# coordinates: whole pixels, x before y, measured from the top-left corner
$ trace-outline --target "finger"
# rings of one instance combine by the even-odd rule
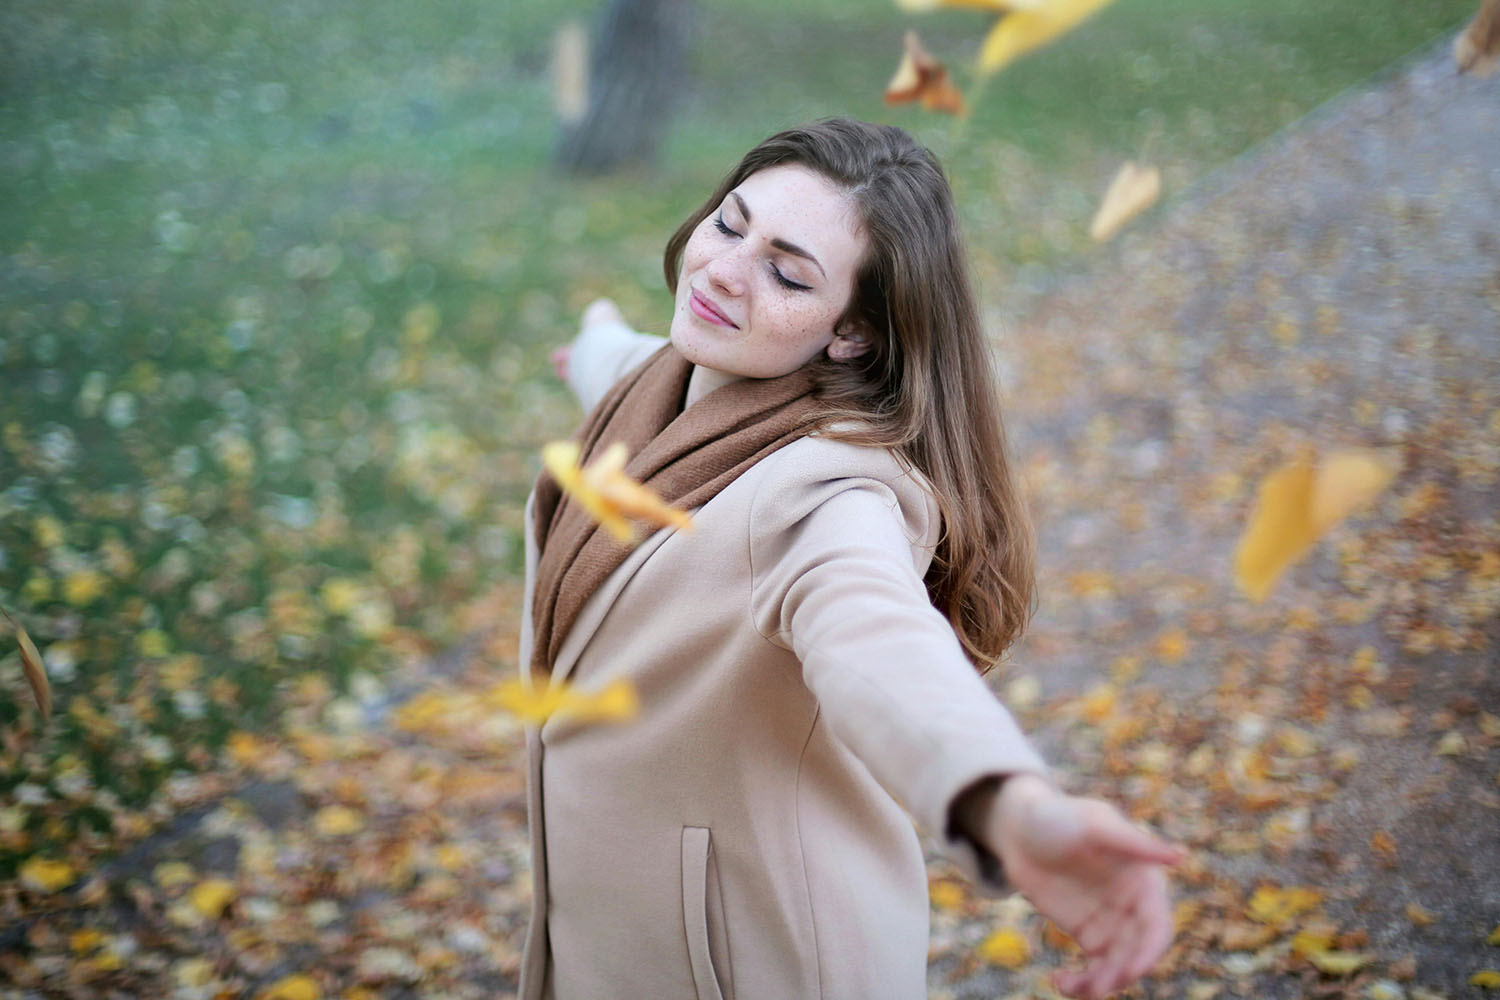
[[[1132,981],[1144,975],[1155,965],[1170,946],[1176,930],[1165,884],[1165,877],[1158,871],[1160,878],[1142,898],[1139,907],[1144,929],[1144,943],[1136,959],[1127,969],[1127,974]]]
[[[1096,819],[1089,829],[1090,839],[1094,844],[1138,860],[1173,866],[1185,859],[1187,852],[1181,846],[1169,843],[1133,824],[1112,807],[1108,807],[1108,813]]]

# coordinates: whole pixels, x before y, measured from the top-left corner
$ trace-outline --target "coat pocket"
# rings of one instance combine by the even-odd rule
[[[682,832],[681,851],[683,912],[691,970],[698,1000],[723,1000],[732,994],[732,982],[729,977],[728,938],[722,899],[710,830],[703,827],[683,827]],[[715,963],[714,954],[720,955],[720,962]]]

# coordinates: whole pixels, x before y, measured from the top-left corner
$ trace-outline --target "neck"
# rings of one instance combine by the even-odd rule
[[[689,407],[699,399],[723,385],[739,380],[742,376],[731,374],[697,365],[695,365],[689,379],[685,403],[685,407]]]

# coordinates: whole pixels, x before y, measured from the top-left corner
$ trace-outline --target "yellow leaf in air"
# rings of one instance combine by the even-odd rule
[[[1246,909],[1247,915],[1262,923],[1281,924],[1298,915],[1314,908],[1322,902],[1322,895],[1318,890],[1302,887],[1289,887],[1261,886],[1255,890]]]
[[[930,55],[922,46],[915,32],[909,30],[905,37],[905,49],[897,70],[887,85],[884,95],[885,103],[889,105],[918,101],[928,110],[960,115],[966,111],[962,96],[949,77],[946,67]]]
[[[1009,969],[1018,969],[1030,959],[1030,946],[1023,934],[1014,928],[1001,928],[994,931],[982,941],[978,948],[978,955],[989,963]]]
[[[1313,965],[1326,974],[1339,976],[1350,975],[1371,962],[1372,957],[1362,953],[1331,950],[1327,951],[1312,951],[1306,956]]]
[[[317,982],[307,975],[299,973],[287,976],[270,985],[256,995],[256,1000],[321,1000],[322,992]]]
[[[1261,483],[1253,513],[1236,549],[1235,578],[1242,591],[1257,602],[1266,599],[1283,573],[1304,556],[1324,533],[1350,514],[1370,502],[1388,486],[1398,470],[1395,458],[1386,452],[1362,449],[1334,452],[1317,463],[1301,458],[1271,472]]]
[[[193,909],[207,919],[217,919],[234,899],[237,895],[237,889],[233,883],[224,878],[209,878],[201,882],[190,891],[187,898]]]
[[[1109,240],[1128,222],[1153,204],[1160,195],[1161,185],[1160,171],[1154,166],[1137,164],[1127,160],[1112,179],[1090,224],[1090,237],[1099,243]]]
[[[568,684],[551,685],[544,679],[536,679],[529,682],[517,679],[499,684],[488,693],[487,702],[537,726],[554,715],[586,721],[624,720],[634,717],[638,710],[638,701],[634,685],[627,678],[620,678],[596,693],[581,693]]]
[[[1487,969],[1475,973],[1468,979],[1469,985],[1484,989],[1500,989],[1500,971]]]
[[[1003,17],[986,37],[979,55],[979,68],[982,73],[994,73],[1021,56],[1054,40],[1107,4],[1111,0],[1046,0],[1024,9],[1019,9]]]
[[[900,9],[913,13],[924,13],[940,9],[970,9],[1002,14],[1017,10],[1032,9],[1044,5],[1048,0],[896,0],[896,4]]]
[[[624,472],[627,455],[624,445],[617,442],[608,446],[588,467],[580,467],[580,446],[575,442],[554,442],[542,447],[543,465],[563,490],[622,544],[629,544],[636,535],[628,519],[647,521],[660,526],[691,530],[692,522],[689,513],[664,503],[653,491],[629,478]]]
[[[1460,70],[1481,77],[1490,75],[1500,63],[1500,0],[1484,0],[1478,13],[1455,40],[1453,50],[1454,57]]]
[[[50,893],[55,892],[72,884],[76,877],[73,869],[68,863],[39,857],[31,857],[21,867],[19,873],[22,885],[37,892]]]
[[[348,835],[358,832],[364,828],[364,818],[355,810],[343,805],[330,805],[320,809],[314,816],[314,827],[319,836],[330,837]]]
[[[42,657],[24,628],[1,607],[0,613],[9,621],[15,632],[20,651],[23,673],[33,692],[35,699],[44,718],[50,718],[52,703],[50,685],[43,664]]]

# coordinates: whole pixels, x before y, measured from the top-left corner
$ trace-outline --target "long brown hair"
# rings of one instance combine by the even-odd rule
[[[1035,546],[1029,518],[1006,452],[995,371],[979,319],[948,181],[933,154],[902,129],[836,118],[776,133],[749,151],[702,206],[679,227],[666,244],[664,267],[668,287],[675,292],[684,248],[693,231],[749,175],[774,165],[797,164],[815,171],[845,191],[859,207],[868,250],[856,274],[854,292],[839,323],[864,321],[872,335],[872,348],[852,362],[820,358],[811,362],[827,409],[820,422],[826,427],[857,420],[857,430],[825,430],[829,436],[891,449],[928,479],[940,510],[944,529],[925,581],[931,601],[947,617],[977,668],[985,672],[1023,632],[1034,606]]]

